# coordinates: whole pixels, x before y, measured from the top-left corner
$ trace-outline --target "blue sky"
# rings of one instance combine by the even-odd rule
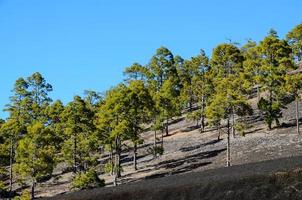
[[[185,58],[198,54],[201,47],[209,54],[217,44],[228,41],[227,39],[241,43],[250,38],[259,41],[265,36],[270,28],[275,28],[278,32],[279,36],[283,37],[289,30],[302,21],[301,11],[302,5],[302,0],[249,0],[245,1],[229,0],[209,0],[205,1],[197,0],[150,0],[146,1],[140,0],[0,0],[0,67],[1,71],[0,84],[0,109],[2,110],[9,101],[14,82],[18,77],[27,77],[38,70],[55,89],[50,95],[54,99],[60,99],[65,103],[71,100],[75,94],[82,95],[85,89],[90,89],[102,92],[115,85],[123,80],[123,69],[135,62],[146,64],[159,46],[167,46],[175,55],[179,54]],[[8,116],[0,110],[0,119]]]

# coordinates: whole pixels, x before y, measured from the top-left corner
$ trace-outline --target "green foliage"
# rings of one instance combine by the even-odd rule
[[[4,182],[2,181],[0,181],[0,195],[5,192],[6,192],[6,187]]]
[[[288,33],[286,37],[289,43],[290,44],[293,51],[295,57],[297,61],[301,61],[302,59],[302,23],[301,23],[296,26]]]
[[[272,127],[272,124],[273,120],[277,119],[281,117],[282,117],[281,107],[281,103],[277,102],[275,102],[269,101],[263,98],[262,97],[258,103],[258,107],[262,112],[264,116],[265,121],[268,125],[269,129],[273,128]]]
[[[259,99],[258,107],[263,113],[265,120],[268,125],[269,129],[271,129],[273,120],[276,120],[278,126],[278,119],[282,116],[281,112],[281,108],[284,106],[284,102],[282,102],[282,98],[284,95],[284,91],[283,89],[286,82],[285,78],[287,70],[294,68],[293,61],[291,55],[292,51],[288,43],[284,40],[280,40],[276,34],[276,32],[269,32],[271,33],[260,42],[258,51],[261,57],[260,78],[259,76],[260,83],[262,86],[262,91],[266,91],[268,93],[266,97]]]
[[[77,174],[76,175],[73,180],[71,185],[72,189],[77,190],[89,189],[97,187],[101,187],[105,186],[105,184],[104,180],[99,179],[99,178],[96,171],[93,169],[91,169],[85,172],[81,172]]]
[[[31,200],[31,196],[29,190],[23,190],[21,196],[20,197],[16,197],[12,200]]]
[[[199,120],[201,119],[202,115],[201,111],[199,110],[192,112],[187,114],[186,118],[188,121],[192,121],[196,122],[196,126],[198,126]]]
[[[235,45],[231,44],[221,44],[216,47],[213,51],[212,57],[211,59],[212,73],[215,74],[215,78],[221,78],[226,77],[230,74],[235,74],[242,70],[243,58],[243,57],[240,51]]]
[[[253,93],[253,89],[256,88],[257,90],[257,95],[259,98],[260,92],[260,80],[261,56],[259,53],[259,47],[256,42],[252,41],[253,40],[248,40],[247,44],[246,44],[242,47],[242,51],[244,58],[245,58],[243,63],[244,71],[244,85],[247,90],[248,93],[251,94]]]
[[[154,147],[150,147],[147,151],[148,153],[156,156],[161,155],[163,155],[164,151],[164,148],[161,146],[152,146]]]
[[[100,143],[97,136],[93,122],[94,113],[88,106],[86,102],[79,96],[75,96],[73,101],[68,104],[62,113],[62,120],[64,124],[64,142],[62,148],[62,152],[66,160],[69,164],[73,166],[75,171],[79,169],[85,169],[90,166],[93,166],[97,159],[92,155],[97,149]]]
[[[5,168],[1,167],[1,164],[0,167],[0,197],[2,193],[6,192],[6,188],[7,189],[4,181],[2,181],[2,177],[5,177],[3,176],[7,173],[6,172]]]
[[[239,134],[239,135],[244,136],[246,135],[246,130],[251,127],[250,125],[244,122],[236,122],[234,126],[236,130]]]
[[[19,176],[23,180],[29,177],[33,179],[34,181],[38,181],[44,177],[51,175],[55,165],[54,154],[55,153],[54,146],[49,143],[49,139],[46,137],[49,133],[49,129],[45,128],[41,123],[36,123],[28,127],[28,135],[20,140],[16,152],[16,162],[14,166],[14,170]]]
[[[127,78],[126,81],[135,80],[137,80],[146,81],[146,80],[148,76],[148,70],[147,68],[143,66],[138,63],[134,63],[132,66],[128,67],[124,70],[124,75],[128,77]]]
[[[206,74],[209,69],[209,60],[204,51],[202,49],[200,53],[200,54],[194,57],[193,57],[189,60],[184,60],[186,61],[181,60],[178,62],[177,69],[179,75],[182,88],[181,89],[180,99],[185,105],[189,104],[190,112],[192,109],[192,107],[194,103],[198,102],[204,97],[208,94],[207,85],[207,83]]]
[[[103,169],[105,173],[109,174],[114,170],[114,166],[111,160],[109,161],[105,164]]]

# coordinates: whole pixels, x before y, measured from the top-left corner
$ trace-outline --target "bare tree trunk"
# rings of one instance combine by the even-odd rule
[[[261,101],[260,100],[260,96],[259,85],[257,85],[257,102]]]
[[[162,130],[161,139],[161,148],[163,148],[163,132]]]
[[[115,174],[114,179],[113,183],[115,185],[113,186],[117,186],[117,178]]]
[[[155,129],[154,134],[154,149],[156,147],[157,143],[157,131]]]
[[[31,192],[31,198],[32,200],[35,199],[35,181],[36,180],[32,179]]]
[[[296,124],[297,128],[296,126],[297,130],[297,134],[300,134],[299,123],[299,100],[300,99],[296,98]]]
[[[14,153],[13,145],[13,141],[11,138],[10,143],[11,143],[10,146],[10,159],[9,174],[9,199],[11,199],[12,193],[13,176],[13,172],[12,168],[13,162],[13,151]]]
[[[205,118],[204,114],[205,106],[205,99],[203,94],[202,98],[201,113],[201,128],[202,132],[204,132],[205,126]]]
[[[118,177],[119,178],[121,177],[120,166],[120,152],[121,154],[120,147],[120,142],[118,137],[116,137],[115,140],[115,149],[116,147],[115,156],[115,167],[113,168],[115,168],[114,172],[115,170],[114,177],[114,186],[118,185],[117,184]]]
[[[190,95],[189,106],[189,112],[192,112],[193,110],[193,104],[192,97]]]
[[[116,178],[120,178],[121,177],[120,164],[120,156],[121,152],[120,145],[120,141],[118,137],[116,137],[116,147],[115,162],[115,172]]]
[[[217,139],[219,142],[221,134],[220,129],[220,125],[217,125],[218,136]]]
[[[157,132],[155,129],[154,134],[154,140],[153,149],[153,153],[154,159],[157,155],[156,151],[157,143]]]
[[[235,120],[234,117],[235,119],[234,114],[234,107],[232,110],[232,135],[234,139],[235,137]]]
[[[230,120],[228,116],[227,123],[227,166],[228,168],[231,164],[230,163]]]
[[[77,141],[76,134],[74,134],[73,137],[73,144],[74,142],[73,147],[73,162],[74,162],[73,164],[73,169],[75,174],[77,171]]]
[[[118,185],[117,181],[118,183],[118,178],[121,176],[120,171],[120,151],[119,140],[117,136],[115,138],[115,161],[114,165],[115,163],[114,168],[114,186],[117,186]]]
[[[114,171],[114,167],[113,156],[113,148],[111,143],[110,145],[110,158],[111,170],[110,175],[113,175]]]
[[[117,154],[117,174],[116,172],[117,178],[120,178],[121,176],[121,171],[120,166],[121,168],[120,159],[120,149],[119,152]]]
[[[276,125],[278,127],[280,127],[280,122],[278,118],[275,119]]]
[[[133,158],[133,163],[135,172],[137,169],[137,145],[135,142],[134,147],[134,151],[133,154],[134,152]]]
[[[165,127],[166,136],[169,136],[169,119],[167,116]]]

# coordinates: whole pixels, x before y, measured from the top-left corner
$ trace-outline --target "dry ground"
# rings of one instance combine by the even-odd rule
[[[124,184],[130,182],[134,182],[144,179],[148,179],[192,172],[198,172],[211,169],[224,167],[226,163],[225,159],[226,155],[226,134],[222,135],[221,140],[217,140],[218,131],[214,130],[208,130],[202,134],[198,129],[192,130],[187,128],[195,125],[191,122],[188,122],[183,119],[171,125],[170,130],[170,136],[164,137],[164,147],[165,151],[162,156],[155,158],[151,155],[148,155],[148,149],[153,145],[153,133],[149,132],[142,134],[146,142],[139,148],[138,155],[138,171],[134,171],[132,165],[132,152],[123,153],[122,158],[123,174],[119,184]],[[294,106],[292,103],[285,112],[281,122],[284,123],[283,127],[269,131],[262,121],[254,121],[251,128],[247,130],[245,137],[237,135],[231,139],[231,161],[232,165],[236,165],[293,156],[302,156],[302,135],[297,135],[293,120],[294,116]],[[37,192],[38,196],[51,196],[69,191],[70,181],[72,177],[70,173],[62,174],[58,169],[55,177],[37,187]],[[112,176],[101,173],[99,178],[103,178],[108,186],[112,185]],[[106,155],[99,161],[103,164],[107,158]],[[101,172],[102,165],[99,166]]]

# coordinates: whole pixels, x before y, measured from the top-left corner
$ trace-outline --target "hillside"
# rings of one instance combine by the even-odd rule
[[[171,125],[169,136],[164,138],[164,146],[165,150],[164,155],[154,159],[153,156],[148,154],[148,149],[153,143],[153,132],[147,132],[142,135],[146,142],[139,148],[138,157],[138,170],[134,171],[132,165],[132,153],[128,151],[123,152],[122,159],[123,173],[119,184],[124,184],[137,181],[191,172],[199,172],[211,169],[220,168],[225,166],[226,146],[225,134],[222,134],[221,140],[217,140],[218,131],[210,129],[201,134],[198,129],[187,128],[193,126],[193,123],[187,121],[181,118]],[[300,135],[297,135],[293,120],[294,114],[294,104],[289,104],[287,110],[284,110],[284,114],[282,119],[283,127],[269,131],[263,122],[254,118],[251,122],[251,128],[247,130],[245,137],[238,135],[231,139],[231,165],[239,165],[268,160],[272,160],[285,157],[302,156],[302,152],[300,150],[302,146],[302,140]],[[71,177],[71,173],[62,173],[60,165],[56,171],[54,177],[37,188],[37,192],[38,196],[51,196],[69,191]],[[105,179],[107,186],[112,186],[112,177],[101,172],[106,161],[109,155],[104,154],[100,160],[99,170],[101,178]],[[289,168],[294,167],[289,163]],[[249,175],[254,174],[250,170]],[[260,169],[257,173],[261,173]]]
[[[58,196],[48,199],[65,200],[78,200],[82,199],[93,200],[99,199],[106,200],[138,200],[142,199],[147,200],[178,200],[182,199],[189,200],[196,200],[200,199],[207,200],[227,200],[225,199],[240,200],[268,200],[272,199],[277,200],[294,200],[302,198],[302,167],[302,157],[292,157],[257,163],[248,164],[199,172],[191,173],[144,181],[137,183],[108,188],[90,190],[78,192],[67,195]]]

